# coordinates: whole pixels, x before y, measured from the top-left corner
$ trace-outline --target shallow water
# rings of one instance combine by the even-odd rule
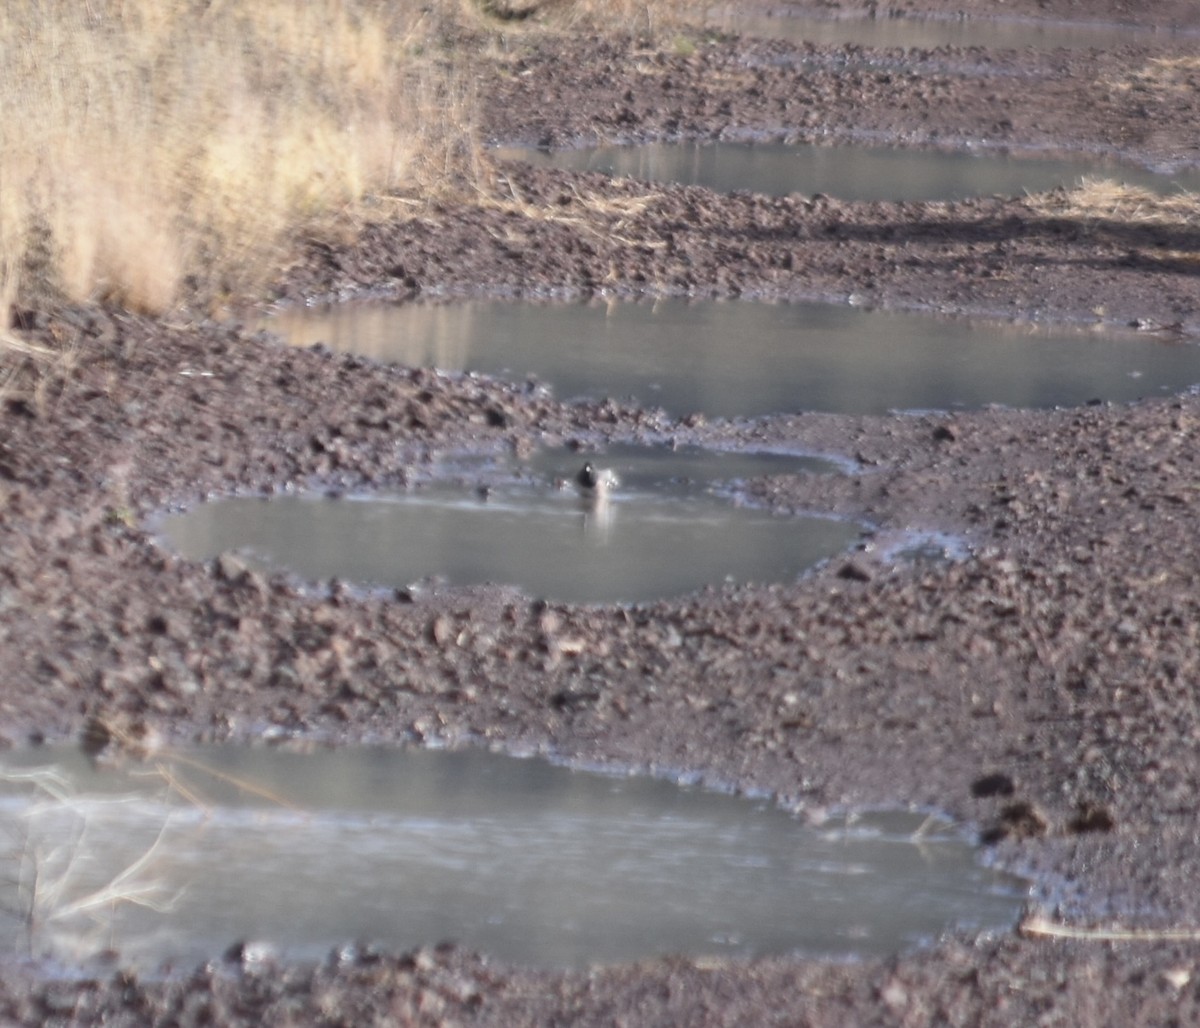
[[[513,470],[527,469],[533,481],[550,481],[572,475],[584,460],[590,459],[616,473],[624,489],[667,490],[681,494],[709,491],[729,492],[731,487],[752,478],[774,475],[817,474],[835,473],[853,466],[850,461],[829,459],[780,449],[738,451],[689,446],[659,447],[619,443],[606,446],[598,455],[553,449],[539,450],[524,463],[506,462],[503,467]]]
[[[879,414],[892,410],[969,409],[991,404],[1036,408],[1076,405],[1093,400],[1123,401],[1181,391],[1200,381],[1200,346],[1088,330],[1048,329],[868,310],[829,304],[662,300],[657,302],[547,305],[480,301],[451,304],[350,304],[287,310],[263,323],[296,346],[318,343],[388,362],[479,372],[520,381],[532,375],[550,384],[561,399],[613,397],[659,407],[680,416],[698,411],[715,418],[812,411]]]
[[[1186,37],[1160,29],[1124,26],[1101,22],[1063,22],[1005,19],[915,18],[911,17],[821,18],[782,11],[773,16],[720,7],[711,12],[709,23],[716,28],[745,35],[833,45],[849,44],[885,48],[932,48],[948,46],[1003,48],[1111,48],[1135,43],[1162,42]]]
[[[713,491],[714,476],[755,474],[809,471],[822,465],[810,459],[770,454],[734,457],[723,466],[716,456],[628,448],[593,458],[599,466],[616,471],[621,483],[604,499],[584,498],[572,487],[556,487],[555,478],[570,479],[582,466],[585,456],[560,453],[541,457],[520,480],[480,469],[474,479],[489,486],[485,495],[469,484],[431,484],[402,493],[345,497],[283,496],[271,499],[237,498],[213,501],[163,519],[160,529],[174,547],[191,559],[208,559],[231,549],[247,553],[268,568],[284,568],[311,580],[338,579],[371,586],[406,587],[431,577],[455,585],[493,583],[519,586],[527,594],[558,601],[588,603],[651,601],[726,582],[789,582],[817,562],[845,549],[861,530],[848,522],[816,517],[781,518]]]
[[[108,946],[147,971],[169,962],[181,969],[216,957],[237,940],[261,941],[289,960],[318,960],[342,942],[357,940],[402,949],[451,940],[522,965],[580,967],[679,952],[740,958],[763,954],[882,955],[929,940],[951,928],[1008,929],[1018,917],[1024,889],[1020,880],[981,867],[974,849],[947,825],[918,815],[881,813],[809,827],[771,804],[640,777],[588,773],[485,753],[356,748],[300,754],[264,749],[220,747],[182,752],[155,766],[94,772],[77,751],[23,751],[3,754],[4,768],[54,767],[56,798],[10,781],[0,792],[0,822],[12,843],[13,866],[0,885],[5,909],[29,912],[29,893],[13,887],[22,851],[26,883],[37,866],[42,888],[33,935],[14,917],[5,926],[10,951],[80,960]],[[127,868],[118,901],[87,903]],[[188,791],[185,797],[166,789],[165,773]]]
[[[507,147],[496,151],[499,157],[524,161],[535,166],[604,173],[643,180],[705,186],[724,193],[740,190],[780,196],[797,193],[807,196],[819,193],[850,201],[945,201],[992,195],[1016,196],[1076,185],[1085,177],[1110,178],[1165,194],[1185,189],[1200,190],[1200,172],[1160,174],[1132,165],[1090,161],[1014,157],[987,151],[961,153],[849,145],[706,143],[689,142],[597,147],[546,152],[530,148]]]

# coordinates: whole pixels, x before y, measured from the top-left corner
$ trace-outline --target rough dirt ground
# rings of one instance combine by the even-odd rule
[[[284,347],[234,326],[149,321],[105,310],[18,312],[23,333],[70,347],[74,373],[6,404],[0,443],[0,691],[4,735],[12,745],[77,736],[89,718],[178,741],[205,738],[441,741],[553,752],[566,758],[703,772],[710,780],[770,790],[805,812],[839,804],[932,805],[979,826],[999,864],[1038,875],[1033,903],[1051,921],[1152,933],[1132,941],[1052,940],[1022,931],[849,966],[781,957],[734,964],[675,959],[568,975],[516,969],[447,947],[403,955],[358,952],[316,968],[220,962],[163,983],[107,971],[85,981],[48,980],[37,965],[0,969],[0,1017],[17,1023],[908,1024],[1183,1024],[1200,1022],[1200,735],[1196,518],[1200,397],[1046,412],[998,411],[896,419],[803,415],[724,425],[601,404],[572,407],[503,383],[463,380]],[[349,245],[316,244],[279,285],[281,298],[352,294],[567,296],[607,292],[848,298],[888,305],[1140,324],[1194,346],[1199,239],[1185,226],[1071,220],[1023,198],[903,205],[716,194],[504,166],[486,204],[441,203],[399,222],[371,224]],[[376,596],[261,577],[228,557],[202,567],[171,556],[143,525],[155,510],[234,490],[398,484],[442,454],[610,438],[789,445],[854,457],[862,470],[839,479],[765,478],[751,487],[768,504],[862,516],[883,531],[921,527],[962,533],[975,556],[946,568],[894,565],[870,550],[836,560],[792,586],[716,590],[636,609],[547,606],[502,588]],[[502,141],[752,134],[849,136],[864,129],[908,145],[982,138],[1005,146],[1111,151],[1147,162],[1196,161],[1193,75],[1174,43],[1113,53],[950,51],[868,54],[728,40],[685,54],[596,39],[558,47],[521,35],[497,64],[483,66],[487,135]],[[922,9],[1200,22],[1191,4],[980,3],[921,4]]]

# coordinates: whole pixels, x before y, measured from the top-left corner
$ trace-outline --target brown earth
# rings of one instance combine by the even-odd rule
[[[314,968],[219,963],[162,983],[122,973],[53,981],[39,965],[0,970],[0,1017],[18,1023],[944,1024],[1183,1024],[1200,1022],[1200,666],[1195,503],[1200,397],[1044,412],[994,410],[929,417],[786,416],[726,425],[603,404],[570,406],[506,383],[454,378],[284,347],[235,326],[144,320],[105,310],[29,311],[16,318],[24,336],[67,349],[74,370],[6,403],[0,447],[0,696],[9,744],[76,737],[89,718],[168,739],[425,740],[549,751],[565,758],[697,771],[712,781],[765,789],[810,814],[832,805],[929,805],[979,826],[996,863],[1037,876],[1032,911],[1064,926],[1113,926],[1142,935],[1120,941],[1042,938],[1033,922],[1003,938],[952,938],[929,950],[849,965],[786,957],[735,963],[670,959],[579,974],[519,970],[455,949],[360,955]],[[501,165],[490,196],[367,226],[351,245],[316,244],[279,286],[280,297],[653,294],[848,298],[885,305],[1162,326],[1195,346],[1200,241],[1187,225],[1076,218],[1025,197],[942,204],[849,204],[826,198],[734,196],[525,169]],[[228,491],[398,484],[442,454],[611,438],[789,445],[854,457],[862,470],[837,479],[765,478],[750,487],[766,504],[860,516],[886,531],[921,527],[963,534],[975,555],[945,568],[893,564],[870,550],[836,561],[790,586],[727,588],[633,609],[548,606],[499,588],[378,596],[260,576],[227,557],[202,567],[166,553],[146,525],[156,510]],[[680,49],[592,39],[554,44],[521,35],[481,73],[488,136],[501,141],[761,135],[832,139],[860,135],[908,145],[986,142],[1196,163],[1195,72],[1170,44],[1111,52],[868,52],[727,40]],[[980,3],[921,4],[922,9],[1200,22],[1190,4]]]
[[[893,2],[869,0],[781,0],[763,7],[779,14],[806,13],[840,17],[870,16],[879,17],[966,17],[1002,20],[1027,19],[1068,22],[1097,22],[1185,30],[1200,26],[1200,11],[1188,0],[1153,0],[1147,3],[1136,0],[900,0]]]

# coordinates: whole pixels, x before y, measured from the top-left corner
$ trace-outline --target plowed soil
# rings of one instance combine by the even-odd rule
[[[13,1023],[408,1024],[1184,1024],[1200,1022],[1200,597],[1197,593],[1200,397],[1189,394],[1119,406],[898,417],[790,415],[727,424],[605,404],[568,405],[521,385],[440,375],[287,346],[237,325],[145,319],[98,308],[17,312],[17,333],[70,352],[71,371],[5,403],[0,441],[0,729],[10,746],[77,738],[89,723],[129,739],[270,741],[279,745],[392,741],[479,745],[641,768],[692,771],[715,783],[767,790],[808,816],[842,805],[929,806],[976,825],[992,861],[1035,877],[1029,917],[1003,937],[958,937],[885,961],[842,964],[783,957],[736,963],[674,958],[577,974],[518,969],[448,946],[403,955],[350,950],[314,969],[231,958],[158,982],[114,969],[63,981],[38,963],[0,968],[0,1017]],[[808,297],[954,313],[1100,323],[1196,346],[1200,231],[1185,217],[1073,210],[1066,194],[934,204],[847,203],[824,197],[731,195],[496,164],[484,197],[439,202],[368,224],[346,244],[315,243],[277,285],[279,300],[382,295],[415,300],[484,295],[536,299],[600,295]],[[779,477],[751,482],[753,495],[780,510],[821,510],[867,520],[882,538],[911,528],[959,534],[972,556],[945,566],[891,561],[880,543],[833,561],[791,586],[722,588],[639,608],[548,605],[499,587],[378,594],[259,575],[230,555],[203,566],[176,558],[154,537],[154,513],[220,493],[401,484],[445,453],[510,451],[613,439],[801,447],[852,458],[858,470],[832,480]],[[719,38],[689,43],[590,38],[554,41],[518,31],[478,69],[489,140],[561,146],[594,139],[781,138],[1109,154],[1155,166],[1200,162],[1195,109],[1200,72],[1189,36],[1115,51],[877,51]],[[1193,3],[927,2],[921,12],[1117,20],[1200,29]],[[1044,936],[1044,923],[1117,937]]]

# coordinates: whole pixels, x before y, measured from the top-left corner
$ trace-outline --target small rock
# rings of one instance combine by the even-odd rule
[[[908,993],[897,981],[891,981],[881,990],[880,998],[893,1015],[898,1015],[908,1006]]]
[[[1008,838],[1019,840],[1044,837],[1049,829],[1049,821],[1041,810],[1032,802],[1021,800],[1005,805],[996,823],[984,830],[980,840],[986,845],[992,845]]]
[[[1163,972],[1162,977],[1165,983],[1171,986],[1177,990],[1181,990],[1190,983],[1192,976],[1191,971],[1185,967],[1176,967]]]
[[[451,619],[444,615],[438,615],[431,622],[428,629],[429,637],[435,644],[444,649],[448,647],[454,640],[456,634]]]
[[[971,783],[971,792],[974,797],[981,798],[1000,796],[1012,796],[1015,791],[1015,783],[1009,775],[999,772],[995,772],[981,776]]]
[[[86,756],[95,757],[107,747],[112,740],[112,734],[104,719],[96,715],[92,715],[86,720],[80,735],[80,747]]]
[[[274,963],[277,958],[277,954],[273,947],[268,943],[260,941],[247,941],[243,940],[235,943],[226,950],[223,956],[226,962],[237,965],[244,971],[251,971],[268,966]]]
[[[1071,832],[1079,834],[1094,832],[1105,832],[1110,831],[1116,826],[1115,818],[1109,809],[1102,805],[1084,802],[1080,804],[1075,815],[1068,823],[1068,828]]]
[[[168,616],[160,612],[149,615],[146,624],[146,630],[150,633],[156,635],[172,635],[174,626]]]
[[[958,428],[952,424],[944,423],[935,427],[932,434],[934,440],[940,442],[950,442],[957,441],[960,436]]]
[[[860,563],[855,561],[848,561],[839,568],[836,576],[841,579],[863,582],[867,582],[872,579],[872,575],[870,571]]]
[[[218,578],[224,581],[233,583],[241,580],[250,573],[249,565],[239,557],[232,553],[222,553],[215,558],[214,565],[214,570]]]

